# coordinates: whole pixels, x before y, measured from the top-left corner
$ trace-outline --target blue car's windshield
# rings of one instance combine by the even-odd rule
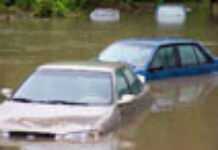
[[[147,64],[151,58],[152,54],[152,51],[153,47],[148,45],[148,46],[141,45],[135,44],[125,44],[117,43],[119,44],[114,44],[105,49],[100,55],[99,58],[99,60],[103,61],[116,62],[124,62],[132,65],[141,67]]]
[[[50,103],[54,103],[79,104],[95,104],[99,105],[110,104],[112,101],[112,84],[111,77],[110,73],[99,72],[95,71],[77,71],[69,70],[71,71],[55,70],[42,70],[36,72],[31,76],[27,80],[17,91],[13,97],[14,100],[18,100],[28,102],[28,101],[33,102]]]

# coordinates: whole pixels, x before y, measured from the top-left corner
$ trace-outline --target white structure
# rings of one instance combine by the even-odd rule
[[[95,9],[90,15],[90,19],[93,21],[98,22],[115,22],[120,20],[120,11],[115,9],[105,8],[107,9],[101,8],[97,8],[99,9]]]
[[[163,25],[179,25],[183,24],[186,20],[186,7],[185,7],[182,5],[171,5],[167,4],[169,5],[162,5],[157,8],[156,13],[156,19],[158,23],[158,24]]]

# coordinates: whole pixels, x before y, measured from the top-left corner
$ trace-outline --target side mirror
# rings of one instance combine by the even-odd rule
[[[144,76],[141,75],[137,75],[138,78],[142,84],[145,84],[146,80]]]
[[[121,100],[118,101],[118,105],[127,104],[133,102],[133,101],[135,97],[135,96],[130,94],[126,94],[122,96]]]
[[[6,98],[11,98],[12,96],[13,90],[9,88],[3,88],[0,90],[1,94],[2,95]]]

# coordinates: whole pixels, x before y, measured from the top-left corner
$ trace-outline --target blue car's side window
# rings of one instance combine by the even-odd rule
[[[198,46],[193,45],[189,44],[191,45],[180,45],[177,47],[179,51],[181,63],[182,66],[191,66],[203,64],[209,63],[210,61],[206,55],[202,52]]]
[[[209,62],[208,58],[205,56],[199,48],[195,46],[196,56],[197,54],[199,64],[205,64]]]
[[[195,50],[192,45],[179,45],[178,48],[181,60],[181,65],[184,66],[193,66],[198,64],[197,56]]]
[[[177,71],[177,76],[198,75],[208,73],[212,71],[214,67],[215,67],[210,59],[210,57],[205,54],[203,50],[198,45],[194,44],[180,44],[182,45],[178,45],[177,48],[180,58],[180,64],[181,68],[178,70]]]
[[[154,58],[151,64],[150,69],[151,70],[160,70],[174,67],[176,66],[176,62],[175,51],[173,46],[166,46],[168,47],[163,47],[159,49]]]

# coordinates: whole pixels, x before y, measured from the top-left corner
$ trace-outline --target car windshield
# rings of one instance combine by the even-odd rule
[[[99,60],[104,61],[120,62],[124,62],[128,64],[141,67],[147,64],[151,58],[152,52],[152,50],[150,50],[154,47],[147,45],[149,46],[147,46],[140,44],[123,44],[117,43],[119,44],[114,44],[105,49],[100,55],[99,58]]]
[[[51,70],[47,70],[43,70],[35,72],[27,80],[17,91],[13,96],[13,100],[17,101],[28,102],[49,103],[53,104],[57,103],[66,104],[83,104],[104,105],[112,103],[112,83],[111,76],[109,73],[93,71],[74,71],[70,70],[70,71]]]

